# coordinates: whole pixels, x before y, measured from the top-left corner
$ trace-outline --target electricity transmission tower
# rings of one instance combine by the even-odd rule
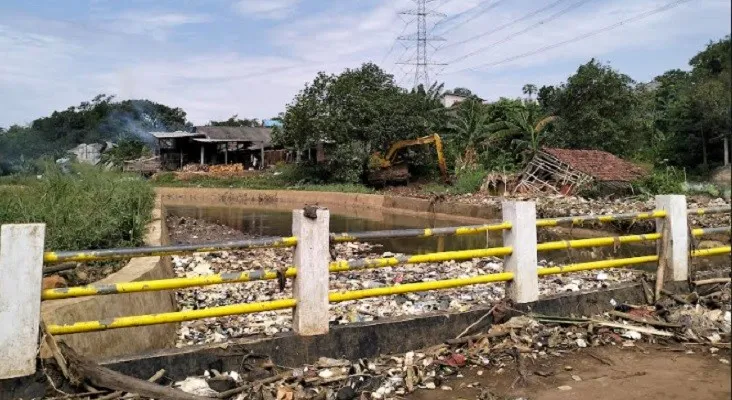
[[[430,77],[430,67],[437,65],[446,65],[444,64],[432,62],[431,58],[428,54],[428,46],[435,48],[429,43],[436,41],[444,41],[445,39],[437,36],[429,35],[427,27],[427,21],[428,17],[436,17],[445,18],[444,14],[428,9],[428,4],[436,0],[413,0],[416,4],[418,8],[403,11],[399,14],[406,15],[412,15],[416,17],[417,32],[407,35],[399,36],[397,40],[408,42],[414,42],[416,47],[415,58],[397,62],[397,64],[410,65],[414,65],[414,87],[416,88],[419,84],[423,84],[426,89],[431,85]]]

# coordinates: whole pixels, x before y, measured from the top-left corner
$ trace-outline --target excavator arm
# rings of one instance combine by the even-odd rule
[[[389,149],[385,157],[380,159],[379,161],[381,168],[388,168],[392,167],[395,158],[398,151],[406,147],[434,143],[437,154],[440,171],[443,179],[445,183],[449,183],[446,164],[444,156],[442,140],[438,134],[434,133],[434,134],[410,140],[403,140],[395,142]]]

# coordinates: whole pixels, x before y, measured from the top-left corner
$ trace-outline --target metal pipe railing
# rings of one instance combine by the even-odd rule
[[[51,300],[77,297],[168,290],[205,286],[228,283],[240,283],[259,280],[272,280],[278,278],[278,272],[273,270],[256,270],[254,271],[224,273],[198,277],[179,278],[107,284],[92,284],[78,287],[47,289],[42,291],[42,300]],[[386,257],[371,259],[364,258],[360,259],[336,261],[329,264],[329,272],[334,273],[388,267],[404,264],[414,264],[440,262],[451,260],[467,260],[475,258],[510,255],[513,250],[508,247],[441,252],[407,256]],[[293,277],[297,276],[297,270],[293,267],[288,267],[284,273],[285,277]]]
[[[292,247],[297,244],[297,237],[274,237],[202,244],[142,247],[138,248],[121,248],[97,250],[67,251],[50,251],[44,253],[44,263],[81,262],[115,260],[136,257],[159,256],[228,250],[235,250],[255,248],[271,248]],[[389,238],[427,237],[455,235],[466,235],[511,229],[511,224],[507,222],[495,224],[417,229],[405,229],[343,233],[331,233],[331,242],[341,242],[371,240]],[[660,210],[649,212],[554,218],[537,220],[537,227],[550,227],[566,224],[577,225],[590,221],[609,222],[627,219],[649,219],[665,217],[667,212]]]
[[[693,230],[691,232],[694,237],[720,233],[724,234],[725,233],[729,233],[732,231],[732,227],[728,226],[723,227],[700,228],[691,229]]]
[[[595,221],[600,222],[612,222],[629,219],[642,220],[661,218],[666,217],[667,213],[663,210],[655,210],[648,212],[611,214],[592,216],[593,215],[585,216],[550,218],[541,219],[537,220],[537,227],[551,227],[564,224],[579,225],[587,222],[591,222]]]
[[[691,257],[705,257],[721,255],[730,254],[732,251],[732,246],[722,246],[706,249],[702,249],[694,250],[690,253]]]
[[[633,235],[595,238],[571,240],[565,240],[541,243],[537,244],[537,251],[545,251],[577,248],[598,247],[613,246],[621,244],[642,242],[659,240],[662,236],[658,233],[651,233],[649,234]]]
[[[68,251],[53,251],[45,252],[43,258],[44,263],[79,262],[114,260],[136,257],[175,255],[226,250],[261,248],[271,248],[292,247],[297,244],[297,237],[268,237],[262,238],[201,244],[172,245],[168,246],[156,246],[133,248],[118,248],[98,250]]]
[[[538,275],[541,276],[591,270],[622,267],[658,261],[658,255],[650,255],[646,256],[642,256],[627,258],[597,261],[572,264],[560,266],[541,268],[538,271]]]
[[[721,207],[705,208],[701,208],[691,209],[687,210],[687,215],[703,215],[723,213],[728,213],[732,212],[732,207],[728,206]]]
[[[491,231],[497,231],[511,229],[511,224],[507,222],[497,224],[475,225],[467,226],[445,227],[418,229],[402,229],[373,231],[355,232],[331,233],[330,237],[332,242],[348,242],[392,238],[424,238],[436,236],[455,236],[475,234]]]

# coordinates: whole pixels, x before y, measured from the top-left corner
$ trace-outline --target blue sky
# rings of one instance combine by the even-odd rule
[[[398,11],[414,6],[410,0],[163,0],[39,0],[35,1],[5,0],[0,5],[0,126],[28,123],[34,119],[92,98],[96,93],[116,94],[120,99],[144,98],[185,109],[194,124],[232,116],[266,118],[276,115],[317,71],[338,72],[370,60],[381,65],[406,87],[413,83],[407,70],[396,61],[409,59],[415,50],[394,42],[396,35],[416,29],[408,16],[399,16]],[[647,81],[670,68],[686,68],[688,60],[707,43],[730,33],[730,2],[726,0],[690,0],[674,8],[584,40],[500,64],[484,66],[584,34],[671,2],[667,0],[565,0],[533,17],[486,36],[460,44],[454,43],[497,28],[558,0],[434,0],[430,6],[450,16],[473,10],[434,28],[436,35],[445,32],[445,47],[431,53],[433,61],[461,60],[444,67],[436,78],[450,87],[466,86],[488,100],[519,96],[524,83],[556,84],[565,80],[580,64],[595,56],[639,81]],[[488,47],[472,56],[460,59],[465,54]],[[557,12],[558,18],[545,20]]]

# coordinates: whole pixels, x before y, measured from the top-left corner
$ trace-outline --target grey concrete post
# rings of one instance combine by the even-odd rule
[[[0,379],[5,379],[35,374],[40,315],[43,256],[44,248],[45,224],[11,224],[0,227]]]
[[[513,249],[512,253],[504,258],[504,271],[514,273],[514,280],[507,285],[507,296],[516,303],[525,303],[538,301],[538,288],[536,216],[535,202],[502,202],[503,221],[512,223],[512,228],[503,232],[503,245]]]
[[[665,280],[684,281],[688,280],[689,238],[686,197],[683,195],[659,195],[655,197],[656,203],[656,209],[666,211],[667,216],[664,218],[656,218],[656,231],[664,236],[658,241],[659,259],[665,260],[666,266],[664,273]]]
[[[314,211],[316,218],[308,217],[304,210],[293,210],[292,234],[299,239],[294,254],[294,264],[297,269],[297,276],[294,281],[293,291],[297,304],[294,311],[293,322],[293,329],[295,333],[306,336],[323,334],[327,333],[329,320],[328,313],[329,264],[330,260],[329,243],[329,209],[318,209]]]

